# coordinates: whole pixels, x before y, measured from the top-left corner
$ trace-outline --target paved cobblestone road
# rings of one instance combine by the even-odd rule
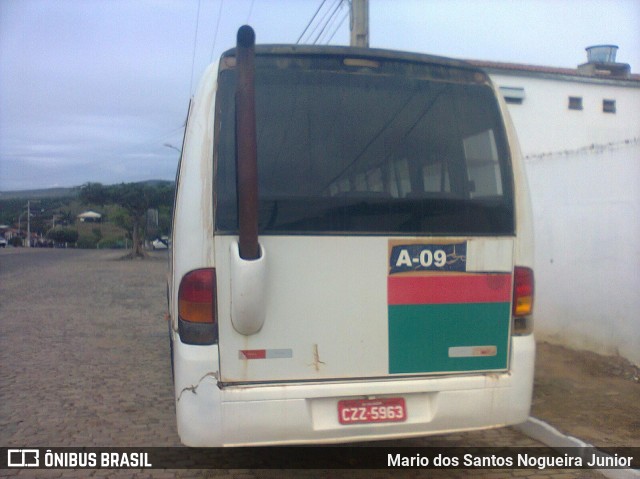
[[[0,250],[0,447],[23,447],[180,446],[176,432],[166,326],[164,321],[166,253],[154,253],[148,261],[123,261],[118,259],[122,253],[111,251],[12,249]],[[161,470],[11,470],[0,470],[0,477],[138,477],[142,478],[197,477],[267,478],[308,477],[357,477],[370,479],[393,477],[467,477],[594,478],[602,476],[592,471],[481,470],[463,471],[389,471],[373,470],[369,471]],[[496,430],[384,443],[395,446],[534,446],[539,444],[510,428]]]

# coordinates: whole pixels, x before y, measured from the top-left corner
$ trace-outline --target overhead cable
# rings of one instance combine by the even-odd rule
[[[201,0],[198,0],[198,6],[196,20],[196,25],[193,44],[192,60],[191,75],[189,91],[189,96],[191,96],[192,92],[195,61],[196,50],[198,33],[199,27],[199,18],[200,14]]]
[[[346,19],[350,16],[350,12],[348,10],[344,15],[341,21],[340,21],[335,29],[331,35],[326,42],[327,46],[329,44],[337,32],[344,23]]]
[[[212,47],[211,50],[210,58],[210,62],[214,61],[213,60],[214,51],[216,43],[219,27],[222,11],[224,0],[221,0],[218,12],[215,29]],[[250,11],[249,16],[251,13]],[[252,5],[253,7],[253,2]]]
[[[333,18],[342,4],[342,0],[339,0],[336,5],[331,14],[324,24],[318,35],[313,42],[313,44],[316,44],[323,33],[327,27],[329,23]]]
[[[252,0],[251,3],[245,24],[249,25],[251,15],[253,10],[255,0]]]
[[[314,14],[301,34],[296,42],[296,44],[298,44],[318,14],[324,4],[325,4],[326,0],[322,0],[321,3],[318,8]]]

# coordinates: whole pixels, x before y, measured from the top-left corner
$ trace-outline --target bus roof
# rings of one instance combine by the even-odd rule
[[[357,59],[378,60],[382,61],[389,60],[453,67],[478,72],[484,73],[484,69],[465,61],[439,56],[420,53],[393,50],[342,46],[314,45],[268,44],[270,45],[255,45],[255,51],[256,55],[266,56],[271,55],[291,55],[335,57],[345,57]],[[222,58],[235,57],[235,47],[222,53]]]

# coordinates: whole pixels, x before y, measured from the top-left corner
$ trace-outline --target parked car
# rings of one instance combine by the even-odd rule
[[[167,241],[160,238],[157,238],[152,242],[152,246],[153,250],[158,250],[167,249],[168,245]]]

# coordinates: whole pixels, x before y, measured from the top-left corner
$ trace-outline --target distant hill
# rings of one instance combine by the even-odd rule
[[[135,183],[141,184],[145,184],[151,186],[166,186],[173,185],[174,181],[166,180],[145,180],[147,181],[137,182]]]
[[[78,196],[81,186],[74,187],[39,189],[0,192],[0,201],[5,200],[9,200],[20,199],[29,200],[47,198],[75,198]],[[173,185],[173,181],[163,180],[148,180],[134,183],[143,184],[153,186]]]
[[[27,200],[47,198],[72,198],[77,197],[80,189],[79,187],[72,187],[68,188],[52,188],[46,189],[24,190],[0,192],[0,201],[5,200],[23,199]]]

